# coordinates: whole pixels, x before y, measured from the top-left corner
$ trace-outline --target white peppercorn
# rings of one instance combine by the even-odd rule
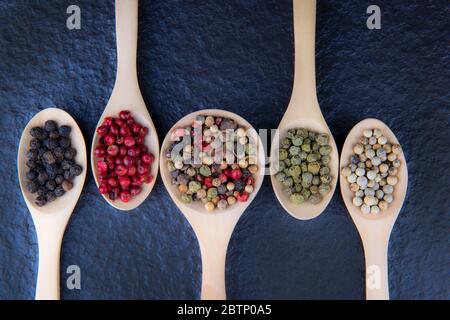
[[[369,138],[372,136],[372,130],[368,129],[365,129],[363,132],[364,137]]]
[[[393,186],[389,185],[387,185],[383,186],[383,189],[382,189],[384,193],[388,194],[392,194],[393,192]]]
[[[389,204],[393,202],[393,198],[392,194],[385,194],[383,198],[383,200],[387,202]]]
[[[354,205],[358,207],[362,205],[363,203],[362,199],[359,197],[354,197],[352,201]]]
[[[383,145],[387,143],[387,138],[384,136],[380,136],[378,139],[378,143],[381,145]]]
[[[361,176],[359,177],[358,177],[356,181],[359,186],[365,186],[363,187],[367,186],[368,180],[365,176]]]
[[[358,167],[355,171],[355,174],[360,177],[365,175],[366,172],[364,168],[359,167],[359,169]]]
[[[371,206],[371,214],[378,214],[380,213],[380,209],[379,207],[375,205],[376,206]]]
[[[371,209],[369,205],[363,204],[362,204],[361,208],[361,212],[364,214],[369,214]]]
[[[374,180],[377,174],[374,170],[371,170],[367,172],[367,178],[370,180]]]
[[[356,173],[355,175],[354,173],[352,174],[351,175],[347,177],[347,181],[350,183],[355,183],[357,179]]]
[[[381,198],[382,200],[384,196],[384,192],[381,190],[377,190],[375,194],[377,198],[381,200]]]
[[[388,176],[386,180],[389,185],[394,186],[398,183],[398,178],[395,176]]]
[[[385,201],[381,200],[383,201],[379,201],[378,206],[381,210],[382,211],[386,211],[388,208],[389,204]]]

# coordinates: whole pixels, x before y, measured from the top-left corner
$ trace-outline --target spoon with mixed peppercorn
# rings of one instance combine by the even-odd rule
[[[264,175],[264,154],[260,138],[247,121],[233,113],[216,109],[196,111],[184,117],[175,124],[164,139],[161,150],[160,164],[162,180],[172,199],[191,225],[197,237],[202,257],[202,280],[201,299],[226,299],[225,278],[225,263],[228,244],[236,223],[245,210],[255,198],[261,186]]]
[[[389,294],[387,256],[390,234],[401,209],[406,195],[408,180],[407,164],[397,138],[387,125],[376,119],[367,119],[358,123],[348,134],[341,153],[341,162],[342,166],[340,184],[341,193],[348,211],[360,235],[364,248],[366,263],[366,300],[389,300]]]
[[[293,90],[289,105],[279,125],[277,134],[273,140],[271,152],[271,179],[274,191],[279,201],[285,210],[295,218],[303,220],[311,219],[320,215],[330,202],[336,187],[338,174],[338,154],[336,145],[332,135],[321,112],[316,93],[315,64],[315,34],[316,0],[293,0],[295,47],[295,66]]]
[[[82,133],[74,119],[66,112],[57,108],[48,108],[35,115],[25,127],[20,141],[17,160],[19,181],[23,196],[33,219],[37,235],[39,251],[39,260],[36,290],[36,299],[55,300],[60,298],[59,273],[61,244],[66,226],[81,193],[85,180],[87,164],[86,146]]]
[[[157,133],[140,91],[137,75],[136,64],[138,25],[138,0],[117,0],[115,4],[117,55],[117,70],[116,81],[111,96],[105,109],[99,120],[93,139],[91,154],[91,165],[97,186],[104,199],[112,206],[121,210],[131,210],[139,206],[149,195],[155,183],[159,164],[159,143]],[[115,157],[108,162],[127,162],[137,161],[137,153],[142,152],[139,156],[149,158],[141,160],[146,164],[139,173],[141,181],[131,181],[138,174],[122,163],[111,163],[108,173],[104,157],[100,153],[102,147],[109,147],[107,156]],[[124,150],[128,155],[117,154],[119,148],[125,146],[134,150]],[[104,178],[110,178],[110,184],[105,183]],[[133,157],[130,161],[124,159],[126,157]],[[142,135],[135,133],[142,130]],[[114,120],[117,116],[121,119]],[[135,131],[135,126],[139,126]]]

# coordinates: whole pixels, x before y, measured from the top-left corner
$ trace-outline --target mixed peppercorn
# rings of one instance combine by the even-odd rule
[[[80,165],[76,164],[75,159],[77,152],[71,145],[70,133],[72,127],[64,125],[59,127],[55,121],[51,120],[47,120],[43,127],[33,127],[30,131],[32,138],[30,142],[26,165],[29,169],[26,174],[27,182],[26,186],[28,191],[33,194],[37,194],[35,201],[36,206],[43,206],[48,203],[63,195],[73,187],[73,179],[82,173],[83,169]]]
[[[333,179],[330,173],[329,164],[331,160],[330,155],[332,149],[329,144],[329,138],[327,134],[321,134],[302,128],[288,130],[286,137],[280,141],[279,160],[275,165],[276,173],[275,177],[284,187],[283,191],[289,198],[291,202],[298,205],[307,201],[313,204],[317,204],[321,201],[323,196],[329,193],[331,189],[330,185]]]
[[[250,195],[254,191],[255,175],[258,171],[256,156],[256,145],[247,129],[238,125],[233,119],[220,117],[206,116],[196,116],[191,126],[182,127],[174,129],[170,138],[173,145],[166,151],[167,167],[172,177],[172,184],[177,185],[183,203],[190,203],[194,201],[201,201],[208,212],[217,209],[224,209],[238,202],[246,202]]]
[[[350,158],[350,164],[340,170],[342,175],[347,180],[350,185],[350,189],[354,194],[352,201],[355,206],[360,207],[361,212],[365,214],[377,214],[388,209],[389,205],[393,200],[393,195],[394,187],[398,182],[398,169],[401,163],[398,157],[402,152],[401,146],[397,144],[392,145],[382,133],[381,129],[366,129],[359,141],[353,148],[353,153]]]
[[[153,179],[151,172],[151,166],[154,160],[154,156],[150,153],[148,149],[144,144],[145,137],[149,133],[147,128],[135,121],[130,111],[124,110],[119,113],[118,118],[110,117],[106,117],[101,125],[96,129],[99,136],[98,144],[94,150],[95,155],[98,159],[96,164],[99,184],[98,189],[101,194],[108,196],[110,200],[114,200],[119,199],[124,202],[128,202],[133,197],[139,194],[142,190],[143,183],[150,183]]]

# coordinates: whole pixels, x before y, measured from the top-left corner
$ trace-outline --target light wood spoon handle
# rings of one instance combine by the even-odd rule
[[[315,39],[316,17],[316,0],[293,0],[294,29],[295,51],[295,65],[293,89],[290,106],[295,106],[297,116],[300,109],[302,113],[302,117],[309,117],[311,112],[315,117],[316,108],[320,111],[318,104],[316,90],[315,65]]]
[[[239,212],[224,212],[226,213],[216,214],[212,213],[208,215],[196,213],[186,214],[191,225],[194,230],[198,240],[201,253],[202,263],[202,279],[201,300],[226,300],[225,275],[225,267],[227,250],[228,244],[236,224],[240,216]]]
[[[389,300],[388,271],[388,249],[389,237],[382,235],[373,233],[373,234],[366,236],[363,240],[363,244],[365,253],[366,267],[366,300]]]
[[[138,88],[138,84],[136,68],[137,45],[138,25],[138,0],[116,0],[115,8],[116,26],[117,59],[117,68],[116,87],[130,85],[130,84]]]
[[[48,213],[48,219],[40,219],[35,225],[39,247],[39,259],[36,292],[35,296],[36,300],[60,300],[60,255],[62,242],[65,229],[66,223]]]
[[[225,273],[225,266],[228,241],[225,242],[224,238],[219,239],[217,238],[212,243],[209,239],[208,242],[200,241],[199,243],[202,261],[202,277],[201,300],[226,300]]]

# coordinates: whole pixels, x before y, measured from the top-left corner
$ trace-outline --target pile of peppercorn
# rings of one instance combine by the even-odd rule
[[[363,135],[354,146],[349,165],[341,169],[341,174],[348,181],[350,190],[354,193],[352,201],[355,206],[359,207],[363,214],[372,214],[376,215],[387,210],[389,206],[393,201],[394,188],[397,184],[399,180],[397,175],[401,162],[399,158],[402,152],[401,146],[397,144],[391,144],[378,127],[374,129],[367,129],[363,131]]]
[[[246,202],[250,195],[254,191],[255,175],[258,171],[256,156],[256,145],[244,127],[240,127],[233,119],[220,117],[206,116],[197,116],[191,126],[176,128],[171,134],[172,146],[166,151],[167,165],[172,177],[172,184],[177,185],[183,202],[188,203],[195,201],[201,201],[208,212],[217,209],[224,209],[238,202]]]
[[[331,160],[330,155],[332,149],[329,143],[329,138],[327,134],[321,134],[302,128],[288,130],[287,135],[284,139],[280,141],[279,157],[277,165],[277,170],[276,179],[284,185],[283,191],[289,198],[291,202],[298,205],[306,201],[315,204],[319,203],[324,195],[328,194],[331,189],[330,185],[333,179],[330,173],[329,164]]]
[[[99,139],[94,152],[97,159],[97,178],[99,182],[98,190],[102,194],[109,197],[110,201],[118,199],[123,202],[127,202],[142,191],[142,185],[150,183],[153,179],[151,172],[151,166],[154,160],[154,156],[149,151],[144,142],[149,129],[142,125],[135,120],[131,112],[127,110],[123,110],[119,112],[118,118],[110,117],[106,117],[101,126],[97,127],[97,132]]]
[[[27,154],[27,160],[26,164],[29,169],[26,174],[27,180],[27,190],[31,193],[37,193],[37,197],[35,201],[36,205],[43,206],[48,203],[63,195],[73,187],[73,179],[82,173],[83,169],[80,165],[76,164],[75,159],[77,152],[71,145],[70,132],[71,134],[71,127],[65,125],[58,127],[57,123],[51,119],[45,122],[44,127],[33,127],[30,131],[32,138],[30,142],[30,148]]]

